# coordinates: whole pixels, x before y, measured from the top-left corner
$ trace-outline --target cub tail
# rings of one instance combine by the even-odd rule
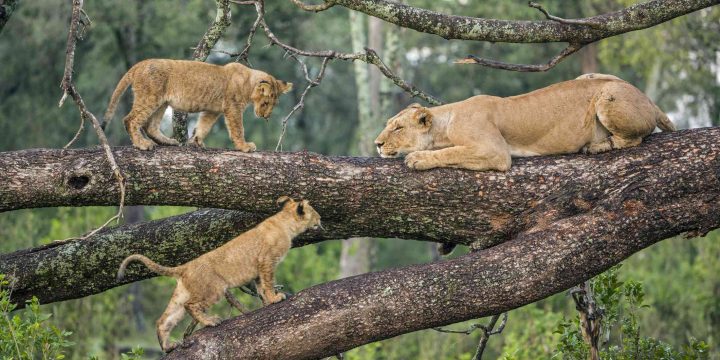
[[[136,261],[142,262],[148,269],[156,273],[164,276],[168,276],[177,277],[182,274],[180,267],[167,267],[160,265],[148,258],[142,255],[138,254],[133,254],[124,259],[120,266],[119,270],[117,274],[117,280],[119,281],[123,279],[125,274],[125,270],[129,263]]]
[[[127,89],[132,83],[132,75],[134,68],[131,68],[121,79],[117,85],[112,95],[106,112],[101,127],[104,130],[111,120],[115,112],[120,98]]]
[[[657,127],[661,129],[663,132],[676,131],[676,127],[675,126],[664,112],[662,112],[658,107]]]

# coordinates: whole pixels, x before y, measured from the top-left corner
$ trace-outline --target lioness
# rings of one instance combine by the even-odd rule
[[[664,131],[674,131],[675,127],[665,114],[637,88],[615,76],[602,74],[585,74],[574,80],[563,82],[522,95],[504,98],[484,95],[477,96],[458,102],[430,108],[414,104],[392,117],[375,141],[379,154],[383,157],[390,158],[406,154],[405,161],[407,166],[420,170],[442,167],[451,167],[475,170],[492,170],[507,171],[511,165],[511,157],[518,157],[583,152],[593,154],[637,145],[657,127]]]
[[[144,256],[137,254],[128,256],[121,264],[118,273],[118,279],[122,279],[129,262],[140,261],[152,271],[165,276],[171,276],[177,279],[177,286],[166,309],[157,322],[157,334],[162,349],[168,353],[179,344],[170,344],[168,338],[171,331],[183,317],[186,309],[195,320],[206,326],[215,326],[220,322],[220,318],[208,315],[204,312],[224,295],[230,303],[240,309],[229,289],[255,281],[264,304],[275,303],[285,299],[285,294],[275,292],[274,279],[275,268],[291,247],[291,240],[309,228],[321,227],[321,217],[310,205],[307,200],[295,201],[284,195],[276,201],[282,206],[282,210],[224,245],[180,266],[174,267],[161,266]]]
[[[180,145],[176,140],[166,137],[159,129],[163,114],[168,106],[176,110],[187,112],[202,112],[190,143],[199,146],[203,146],[203,141],[220,115],[224,114],[230,138],[237,149],[246,152],[254,151],[256,147],[254,143],[244,141],[243,113],[248,104],[252,101],[256,117],[268,118],[271,114],[280,94],[286,93],[292,89],[292,83],[279,80],[264,72],[252,69],[237,63],[231,63],[221,66],[195,61],[160,59],[149,59],[137,63],[122,77],[112,95],[104,120],[103,128],[110,122],[121,96],[131,84],[133,88],[134,99],[131,111],[124,119],[125,126],[130,136],[134,146],[142,150],[152,150],[157,143],[164,145]],[[145,138],[141,132],[142,128],[150,139]]]

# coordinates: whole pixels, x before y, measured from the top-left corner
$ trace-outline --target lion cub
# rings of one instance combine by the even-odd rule
[[[477,96],[458,102],[429,108],[414,104],[389,119],[385,128],[374,141],[381,157],[397,157],[405,154],[405,165],[418,170],[447,167],[475,170],[493,170],[506,171],[511,167],[511,157],[521,157],[582,152],[592,154],[636,146],[657,127],[664,131],[672,131],[676,128],[666,115],[644,94],[634,86],[612,75],[602,74],[585,74],[574,80],[562,82],[525,94],[505,98],[483,95]]]
[[[206,310],[225,295],[230,303],[234,305],[234,298],[227,290],[255,281],[259,293],[265,305],[285,300],[285,295],[274,290],[274,269],[287,253],[291,246],[291,240],[309,228],[317,228],[321,226],[321,217],[310,205],[307,200],[295,201],[284,195],[276,201],[283,207],[281,211],[220,247],[182,265],[175,267],[164,267],[142,255],[136,254],[127,257],[120,266],[118,273],[118,280],[122,278],[128,263],[139,260],[152,271],[165,276],[171,276],[177,279],[177,286],[166,309],[157,322],[157,334],[162,349],[166,352],[173,350],[178,344],[170,344],[168,338],[171,331],[182,318],[187,310],[194,319],[205,326],[215,326],[222,320],[218,317],[206,315]]]
[[[221,66],[195,61],[160,59],[149,59],[137,63],[122,77],[112,95],[104,120],[103,129],[110,121],[115,111],[120,97],[131,84],[133,88],[134,99],[131,111],[123,120],[134,146],[142,150],[152,150],[156,144],[167,145],[180,145],[177,141],[162,134],[159,128],[165,110],[169,106],[176,110],[187,112],[202,112],[190,143],[197,146],[203,146],[203,141],[220,115],[224,114],[230,138],[237,149],[246,152],[254,151],[256,147],[254,143],[244,141],[243,113],[249,103],[253,102],[255,115],[267,119],[271,114],[279,96],[292,90],[292,83],[279,80],[264,72],[252,69],[237,63],[232,63]],[[141,128],[145,133],[150,139],[141,134]]]

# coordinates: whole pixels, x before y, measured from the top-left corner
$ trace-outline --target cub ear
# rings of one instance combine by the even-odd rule
[[[433,116],[426,108],[422,108],[420,113],[417,118],[418,123],[422,126],[424,127],[428,127],[429,128],[432,124]]]
[[[304,201],[302,201],[298,203],[296,210],[298,215],[303,216],[305,214],[304,209]]]
[[[284,207],[287,202],[289,202],[293,201],[290,197],[286,196],[280,196],[276,201],[276,205],[277,203],[280,207]]]
[[[282,80],[276,80],[277,87],[279,90],[281,94],[283,94],[287,93],[293,89],[293,83],[284,81]]]
[[[261,95],[265,96],[269,96],[272,92],[272,88],[271,83],[265,80],[261,80],[256,87],[256,88],[260,93]]]

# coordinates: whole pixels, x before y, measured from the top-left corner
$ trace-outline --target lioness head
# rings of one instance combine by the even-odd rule
[[[292,83],[274,79],[273,77],[268,75],[265,79],[259,81],[255,87],[250,97],[253,103],[255,116],[267,119],[271,114],[275,105],[277,104],[279,95],[289,92],[294,87]]]
[[[320,215],[310,204],[308,200],[301,200],[297,201],[287,196],[282,196],[275,201],[280,205],[281,205],[284,211],[290,213],[298,221],[306,227],[314,229],[322,228]]]
[[[379,155],[384,158],[391,158],[400,156],[414,151],[430,149],[432,138],[430,131],[432,124],[432,115],[428,109],[418,104],[413,104],[389,119],[385,128],[375,140]]]

